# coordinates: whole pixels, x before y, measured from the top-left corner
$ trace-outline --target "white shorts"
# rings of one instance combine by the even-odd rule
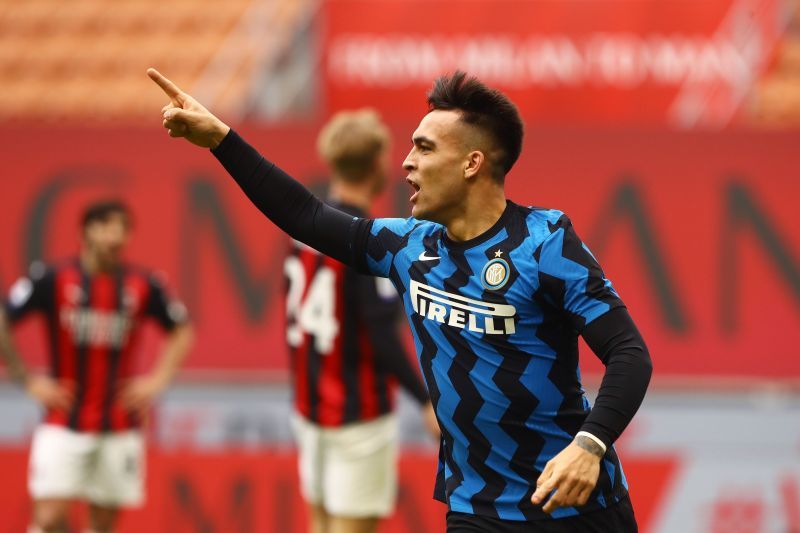
[[[144,462],[144,439],[138,430],[115,433],[91,433],[77,432],[61,426],[45,424],[38,427],[34,433],[29,466],[29,492],[34,500],[47,499],[84,499],[101,506],[114,507],[134,507],[143,504]]]
[[[397,423],[395,415],[389,414],[367,422],[356,423],[334,428],[327,428],[311,423],[299,414],[295,414],[292,421],[298,444],[300,484],[304,498],[309,503],[322,506],[329,515],[356,518],[367,517],[385,517],[393,512],[397,490]]]

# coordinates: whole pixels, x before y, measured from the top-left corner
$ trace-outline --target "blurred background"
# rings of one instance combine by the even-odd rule
[[[656,372],[645,404],[619,443],[642,532],[800,532],[800,12],[794,0],[255,0],[0,0],[0,284],[4,292],[35,259],[55,260],[77,253],[79,213],[87,201],[106,196],[124,197],[135,211],[135,231],[128,255],[132,261],[165,272],[173,289],[188,303],[199,339],[177,382],[158,407],[151,423],[147,507],[126,515],[121,532],[304,532],[304,510],[297,488],[294,451],[288,423],[287,353],[284,341],[282,263],[289,242],[250,205],[210,154],[168,137],[161,127],[162,92],[146,78],[145,68],[155,66],[234,127],[267,156],[317,191],[325,187],[325,168],[314,152],[319,125],[338,109],[368,106],[378,109],[393,128],[395,178],[374,214],[407,217],[409,190],[400,167],[414,128],[425,111],[425,94],[436,76],[460,68],[507,92],[519,106],[528,128],[523,156],[507,180],[507,194],[520,204],[556,207],[567,212],[628,305],[648,343]],[[424,433],[411,400],[400,397],[403,446],[399,507],[382,532],[442,532],[444,507],[431,499],[437,446]],[[40,413],[20,389],[0,381],[0,532],[23,532],[30,512],[25,483],[28,443]],[[34,318],[15,330],[28,364],[45,365],[43,324]],[[581,365],[592,398],[603,369],[585,347]],[[159,335],[153,330],[139,355],[146,369],[157,352]]]

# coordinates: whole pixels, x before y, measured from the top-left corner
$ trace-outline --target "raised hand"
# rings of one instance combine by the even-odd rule
[[[170,137],[182,137],[194,144],[202,147],[214,149],[218,146],[230,130],[228,126],[210,112],[192,97],[180,89],[177,85],[153,68],[149,68],[147,72],[148,76],[160,87],[170,99],[170,103],[162,108],[163,126],[168,130]]]

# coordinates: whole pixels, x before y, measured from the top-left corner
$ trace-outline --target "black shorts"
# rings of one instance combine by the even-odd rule
[[[559,519],[526,522],[503,520],[457,512],[449,511],[446,519],[447,533],[637,533],[638,529],[630,499],[626,497],[617,504],[607,508],[581,515]]]

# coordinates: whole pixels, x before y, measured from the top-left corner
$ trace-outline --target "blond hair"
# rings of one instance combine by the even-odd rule
[[[357,110],[340,112],[334,115],[322,129],[317,140],[317,148],[320,155],[333,170],[338,177],[346,181],[357,182],[365,179],[374,168],[378,156],[388,148],[390,140],[389,130],[383,122],[377,112],[372,109],[367,108]]]

